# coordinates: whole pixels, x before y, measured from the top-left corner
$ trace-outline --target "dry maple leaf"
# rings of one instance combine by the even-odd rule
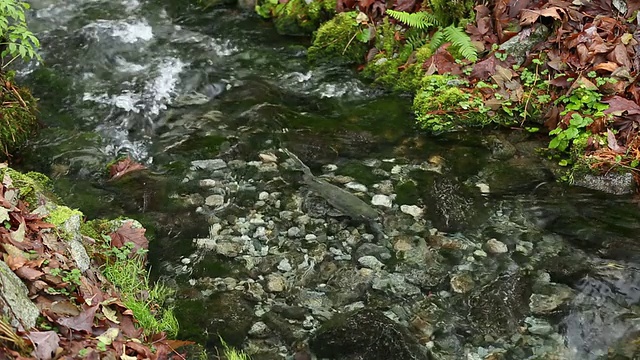
[[[622,154],[626,152],[626,148],[619,145],[615,136],[613,132],[609,129],[607,129],[607,140],[609,149],[619,154]]]
[[[566,13],[564,9],[557,7],[550,7],[545,9],[535,10],[527,9],[523,9],[520,15],[520,26],[526,26],[530,25],[534,23],[541,17],[550,17],[556,20],[562,20]]]
[[[35,347],[33,354],[37,359],[42,360],[49,360],[53,358],[56,354],[60,343],[60,339],[57,333],[53,331],[47,331],[41,332],[39,331],[29,332],[28,337],[31,341]]]
[[[616,116],[620,116],[623,114],[632,115],[636,115],[640,114],[640,105],[632,101],[627,99],[620,96],[614,96],[608,99],[602,101],[610,106],[603,112],[606,114],[612,114]]]
[[[143,228],[136,228],[132,227],[133,221],[126,221],[120,228],[114,232],[110,234],[111,240],[111,245],[115,247],[119,248],[123,247],[126,243],[131,242],[134,244],[132,251],[128,256],[132,257],[141,249],[145,250],[148,249],[148,239],[144,235],[146,230]]]
[[[93,324],[98,305],[95,305],[83,310],[80,314],[74,317],[70,317],[58,319],[57,323],[68,328],[72,330],[79,331],[84,331],[90,334],[92,333]]]

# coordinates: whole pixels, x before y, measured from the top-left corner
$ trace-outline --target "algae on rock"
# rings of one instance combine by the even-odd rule
[[[308,58],[311,63],[318,64],[346,65],[362,63],[368,50],[368,46],[356,37],[364,33],[356,19],[358,13],[354,11],[337,14],[334,18],[322,25],[315,34],[312,46],[308,49]]]

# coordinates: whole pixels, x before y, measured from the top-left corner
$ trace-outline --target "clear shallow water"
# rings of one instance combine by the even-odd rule
[[[585,268],[550,270],[552,279],[570,286],[578,295],[553,315],[573,359],[600,359],[609,346],[637,331],[633,321],[640,294],[637,235],[640,225],[637,205],[627,199],[620,199],[554,184],[538,185],[549,180],[547,175],[528,174],[540,164],[492,161],[482,137],[462,133],[442,138],[427,138],[413,129],[409,99],[380,92],[366,85],[350,69],[310,68],[303,53],[308,40],[279,37],[267,22],[236,9],[216,9],[204,13],[181,2],[157,1],[82,1],[66,2],[34,1],[31,25],[41,39],[46,67],[27,66],[21,73],[41,101],[41,119],[46,126],[25,155],[25,166],[52,176],[62,197],[91,217],[129,215],[144,221],[156,239],[150,252],[155,276],[173,278],[183,259],[193,254],[192,238],[206,236],[209,225],[183,202],[183,197],[200,190],[185,180],[192,160],[216,158],[256,160],[259,151],[285,145],[304,155],[317,172],[326,163],[337,163],[347,174],[370,186],[380,180],[360,163],[367,159],[403,158],[419,164],[435,154],[444,157],[451,181],[460,181],[453,193],[476,198],[471,203],[478,216],[466,218],[455,231],[481,243],[493,236],[513,246],[520,240],[530,240],[531,228],[544,235],[555,235],[571,249],[586,254],[579,257]],[[105,182],[105,166],[124,153],[149,166],[151,174],[118,183]],[[213,257],[194,265],[191,277],[218,276],[228,271]],[[433,202],[450,200],[421,192],[433,179],[428,175],[414,173],[418,188],[417,195],[430,209],[437,208]],[[465,193],[466,185],[487,181],[493,186],[491,194]],[[530,260],[515,260],[489,266],[497,272],[518,265],[526,267]],[[569,254],[561,254],[557,261],[571,261]],[[175,279],[188,287],[186,274]],[[455,201],[442,208],[461,206]],[[445,192],[450,186],[435,187]]]

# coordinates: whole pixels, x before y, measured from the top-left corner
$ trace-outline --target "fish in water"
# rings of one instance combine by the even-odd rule
[[[381,225],[378,221],[380,213],[368,204],[350,192],[317,177],[312,173],[309,167],[305,164],[294,154],[286,148],[281,148],[280,151],[286,154],[290,157],[303,173],[303,181],[312,191],[322,197],[332,206],[345,215],[356,221],[365,223],[369,226],[370,230],[374,232],[378,238],[386,239],[387,237],[381,229]]]

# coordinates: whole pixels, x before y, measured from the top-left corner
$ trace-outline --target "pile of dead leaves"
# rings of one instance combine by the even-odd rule
[[[580,86],[595,90],[604,96],[602,101],[611,106],[604,117],[598,119],[589,127],[589,131],[609,140],[603,145],[598,141],[590,141],[586,154],[596,161],[594,166],[611,165],[610,159],[616,159],[617,164],[628,165],[640,160],[638,133],[640,129],[640,86],[637,81],[640,68],[640,17],[635,18],[640,5],[639,0],[593,0],[581,1],[559,0],[544,1],[530,0],[491,0],[476,2],[474,22],[467,25],[466,31],[479,51],[480,59],[475,63],[456,60],[447,50],[446,44],[421,65],[427,74],[453,74],[466,78],[469,85],[461,90],[476,94],[475,85],[481,81],[498,85],[498,89],[482,88],[481,95],[489,108],[499,109],[505,101],[524,104],[524,118],[528,119],[528,104],[535,90],[525,85],[520,72],[524,67],[534,68],[540,82],[547,81],[551,87],[542,91],[551,96],[541,114],[548,130],[568,127],[572,112],[564,113],[564,103],[554,104],[558,98],[569,95]],[[388,9],[410,12],[429,11],[429,1],[419,2],[412,0],[339,0],[337,11],[358,10],[364,12],[373,24],[378,24]],[[498,48],[508,40],[522,42],[544,26],[550,30],[548,37],[533,47],[526,55],[524,63]],[[595,83],[594,78],[614,78],[617,82]],[[542,60],[542,65],[532,66],[534,59]],[[402,39],[402,34],[396,33],[396,39]]]
[[[137,325],[131,311],[124,306],[118,293],[101,275],[94,263],[87,271],[81,272],[72,258],[66,241],[61,238],[62,233],[51,224],[44,221],[42,216],[29,211],[26,204],[19,198],[18,190],[14,189],[10,177],[5,175],[0,184],[0,225],[0,257],[28,287],[29,295],[40,311],[41,316],[35,329],[14,329],[13,341],[7,341],[5,321],[4,341],[0,338],[0,359],[11,358],[20,359],[33,358],[46,360],[79,358],[94,359],[165,359],[175,357],[184,358],[175,352],[175,348],[186,343],[166,339],[164,333],[147,337]],[[140,231],[131,231],[130,224],[125,224],[111,235],[113,246],[122,246],[125,242],[134,241],[136,247],[146,247],[148,243]],[[84,241],[93,241],[87,237]]]
[[[554,104],[553,100],[570,94],[580,86],[595,90],[604,95],[603,102],[611,106],[605,112],[606,116],[595,121],[589,128],[593,134],[605,134],[608,141],[603,147],[596,141],[590,141],[586,154],[597,160],[593,165],[605,167],[621,160],[621,155],[625,155],[626,162],[630,163],[639,158],[638,143],[640,88],[638,84],[638,72],[640,68],[640,33],[638,29],[638,19],[629,19],[640,7],[640,2],[636,0],[627,1],[597,0],[583,2],[558,0],[544,1],[497,0],[488,5],[478,5],[476,23],[467,27],[467,31],[475,42],[488,50],[514,37],[527,36],[544,24],[552,30],[547,40],[539,43],[528,53],[524,66],[529,66],[535,58],[544,60],[538,72],[545,70],[547,75],[539,80],[547,80],[550,85],[551,105],[545,116],[545,124],[550,131],[558,127],[566,128],[573,114],[569,112],[561,115],[565,109],[562,103]],[[508,77],[518,81],[518,74],[510,68],[516,63],[512,56],[503,53],[505,61],[496,60],[495,52],[489,51],[483,60],[474,65],[471,78],[475,82],[495,78],[501,70],[509,72]],[[594,74],[598,77],[616,79],[614,83],[595,84],[593,80]],[[522,89],[516,85],[514,89]]]

